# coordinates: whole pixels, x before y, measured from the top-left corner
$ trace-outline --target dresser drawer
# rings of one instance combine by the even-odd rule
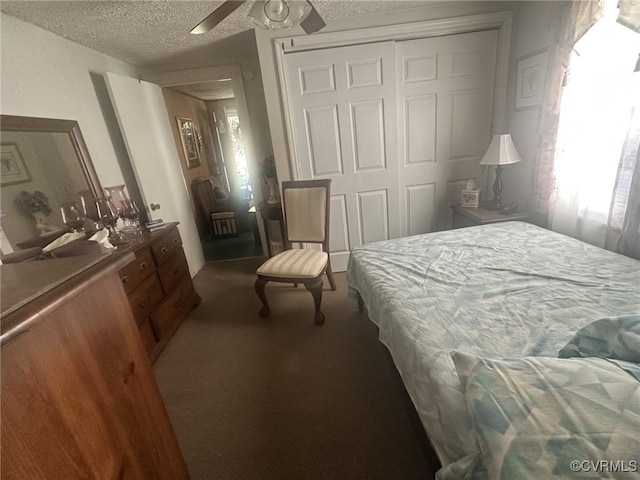
[[[164,297],[163,291],[157,275],[153,274],[144,279],[140,285],[128,294],[129,301],[138,325],[142,323],[160,303]]]
[[[148,276],[154,271],[155,267],[153,258],[150,249],[146,248],[136,253],[136,257],[135,261],[124,267],[118,272],[125,290],[128,294],[136,287]]]
[[[158,341],[156,339],[149,320],[147,317],[138,327],[138,328],[142,341],[143,345],[148,357],[151,357],[155,350],[158,345]]]
[[[160,342],[165,336],[170,335],[194,304],[195,292],[191,279],[189,275],[184,275],[171,292],[160,305],[152,314],[150,318],[153,329]]]
[[[162,287],[165,293],[168,293],[173,287],[184,275],[188,274],[188,266],[184,252],[181,248],[180,250],[175,253],[172,258],[159,268],[158,273]]]
[[[165,237],[159,240],[151,246],[151,249],[157,265],[160,266],[170,259],[176,251],[181,250],[182,244],[181,238],[177,229],[175,227],[172,232]]]

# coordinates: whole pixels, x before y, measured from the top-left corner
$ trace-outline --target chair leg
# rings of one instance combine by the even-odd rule
[[[305,283],[305,288],[312,294],[314,302],[315,309],[314,320],[316,324],[320,325],[324,324],[325,320],[325,316],[320,310],[322,295],[323,283],[321,277],[319,280],[313,283]]]
[[[330,260],[329,260],[327,264],[326,270],[326,274],[329,280],[330,285],[332,290],[334,291],[336,290],[336,286],[332,272]]]
[[[269,315],[270,311],[267,299],[265,293],[265,287],[268,282],[260,278],[258,278],[255,283],[255,290],[263,305],[263,306],[259,312],[259,315],[264,318]]]

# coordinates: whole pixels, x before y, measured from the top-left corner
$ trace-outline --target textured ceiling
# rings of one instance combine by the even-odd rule
[[[174,89],[186,94],[207,101],[229,99],[236,97],[231,83],[231,79],[227,80],[220,80],[208,82],[203,82],[172,87]]]
[[[77,1],[1,0],[0,11],[80,44],[136,66],[152,64],[213,43],[217,41],[252,28],[246,15],[253,1],[246,2],[208,33],[201,35],[191,35],[189,31],[224,1],[163,0],[133,0],[117,1],[87,0]],[[426,2],[393,0],[370,1],[364,0],[313,0],[315,7],[325,20],[340,17],[386,12],[391,10],[415,7]]]

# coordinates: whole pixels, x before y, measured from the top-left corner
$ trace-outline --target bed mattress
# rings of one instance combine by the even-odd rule
[[[456,351],[492,358],[515,358],[525,356],[557,356],[559,351],[581,327],[601,318],[640,313],[640,262],[584,243],[572,238],[521,222],[506,222],[408,237],[359,246],[352,250],[347,271],[350,294],[360,293],[371,320],[379,327],[379,339],[388,348],[436,452],[444,466],[479,449],[451,354]]]

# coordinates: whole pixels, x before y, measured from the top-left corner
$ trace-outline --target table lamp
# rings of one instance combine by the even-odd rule
[[[492,201],[485,207],[491,210],[499,210],[505,207],[501,200],[502,182],[501,178],[503,165],[513,164],[521,161],[521,158],[514,145],[510,134],[503,134],[499,135],[494,135],[489,146],[479,165],[496,165],[496,175],[493,187],[493,191],[494,195]]]

